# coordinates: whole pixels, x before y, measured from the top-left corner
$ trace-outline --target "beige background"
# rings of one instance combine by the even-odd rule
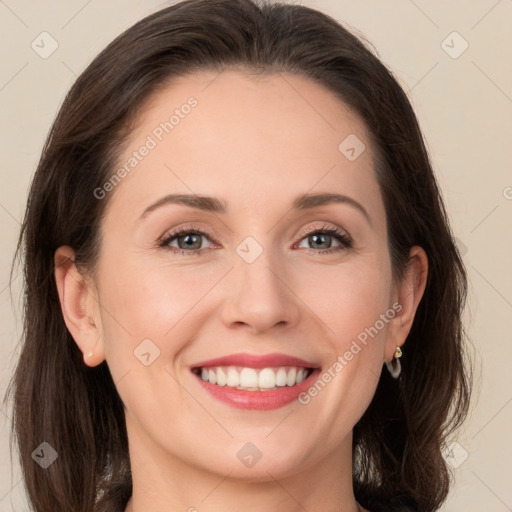
[[[512,74],[510,64],[512,41],[512,0],[431,1],[421,0],[302,0],[302,4],[323,10],[342,22],[358,29],[376,48],[381,58],[392,68],[408,93],[420,120],[451,217],[453,228],[460,242],[471,281],[467,328],[474,345],[477,374],[472,414],[464,429],[458,433],[455,449],[448,455],[457,481],[443,512],[480,511],[503,512],[512,510],[511,462],[512,458],[511,428],[512,424],[512,336],[508,322],[512,315],[512,240],[510,224],[512,217],[512,127]],[[159,1],[116,0],[107,2],[80,0],[33,2],[26,0],[0,0],[1,57],[0,98],[2,113],[0,189],[0,222],[2,229],[0,256],[0,389],[2,397],[15,362],[20,334],[20,279],[17,270],[13,276],[12,299],[8,287],[11,260],[25,203],[28,183],[36,167],[43,141],[66,91],[91,59],[122,30],[164,4]],[[0,511],[27,510],[19,469],[15,463],[12,472],[9,451],[9,408],[2,407],[0,414]],[[44,30],[58,42],[57,50],[44,60],[30,46]]]

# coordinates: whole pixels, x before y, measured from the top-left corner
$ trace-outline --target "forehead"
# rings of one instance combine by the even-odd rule
[[[139,110],[134,129],[116,168],[124,167],[130,172],[116,188],[114,196],[124,196],[123,189],[129,189],[131,203],[153,199],[155,194],[175,192],[217,195],[246,205],[264,202],[270,199],[279,200],[317,189],[338,191],[358,196],[379,194],[373,168],[373,158],[367,129],[358,117],[329,90],[305,77],[288,73],[257,75],[239,71],[227,70],[220,72],[200,72],[174,79],[149,98]],[[114,203],[123,199],[114,197]]]

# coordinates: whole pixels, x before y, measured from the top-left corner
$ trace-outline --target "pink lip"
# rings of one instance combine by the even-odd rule
[[[203,388],[215,398],[236,408],[260,410],[270,410],[279,408],[297,399],[300,393],[305,392],[320,373],[320,367],[314,363],[299,358],[277,353],[262,355],[256,355],[244,353],[240,353],[199,362],[191,366],[191,370],[203,367],[228,366],[248,367],[256,369],[289,366],[302,367],[315,370],[301,383],[294,386],[284,386],[271,391],[252,391],[242,390],[226,386],[220,386],[203,381],[197,373],[193,372]]]
[[[199,362],[191,366],[191,368],[219,366],[238,366],[254,368],[266,368],[284,366],[293,366],[309,368],[319,368],[319,366],[311,362],[306,361],[302,359],[282,354],[276,353],[264,355],[255,355],[244,353],[240,353]]]
[[[242,390],[225,386],[220,386],[203,381],[200,376],[195,375],[202,387],[215,398],[234,407],[241,409],[264,410],[273,410],[284,406],[298,399],[299,395],[307,390],[316,380],[320,374],[320,369],[315,369],[308,378],[299,384],[291,387],[284,386],[272,391],[252,391]]]

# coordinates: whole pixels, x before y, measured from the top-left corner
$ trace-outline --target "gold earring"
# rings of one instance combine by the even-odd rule
[[[402,355],[402,351],[400,347],[398,346],[397,345],[396,350],[393,359],[391,362],[386,362],[386,365],[388,370],[390,374],[394,379],[398,379],[401,373],[401,364],[399,359]]]

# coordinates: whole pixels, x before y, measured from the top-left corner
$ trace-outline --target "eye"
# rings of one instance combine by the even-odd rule
[[[338,228],[330,226],[323,226],[312,231],[305,233],[300,240],[298,248],[304,248],[309,250],[316,254],[325,254],[340,251],[352,247],[352,239],[347,233]],[[159,243],[159,247],[168,249],[176,253],[187,256],[192,255],[200,255],[205,249],[202,239],[206,239],[212,242],[211,236],[206,232],[200,229],[187,227],[182,227],[166,235]],[[304,243],[310,244],[310,247],[304,247]]]
[[[301,240],[299,247],[304,247],[303,243],[305,242],[311,245],[305,249],[320,249],[313,252],[322,254],[334,252],[346,249],[352,247],[352,239],[348,234],[338,228],[328,226],[324,226],[308,233]],[[333,246],[333,239],[338,244]]]
[[[199,229],[192,229],[185,227],[183,227],[165,236],[158,245],[163,248],[168,248],[174,252],[186,255],[191,255],[198,254],[204,250],[203,243],[203,237],[211,241],[209,235],[205,232]]]

